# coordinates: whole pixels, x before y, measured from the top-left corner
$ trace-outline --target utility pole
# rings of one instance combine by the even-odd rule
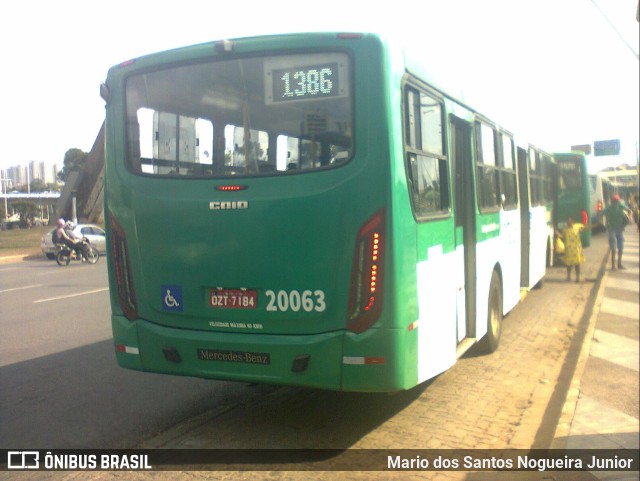
[[[0,170],[0,182],[3,184],[4,188],[4,194],[5,216],[5,222],[9,215],[8,210],[7,189],[7,185],[8,179],[6,176],[6,170],[2,170],[1,172]]]

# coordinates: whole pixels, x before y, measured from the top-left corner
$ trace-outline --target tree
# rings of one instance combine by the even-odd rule
[[[35,179],[30,183],[30,188],[31,192],[43,192],[47,190],[47,186],[43,180],[39,179]]]
[[[64,165],[62,169],[58,174],[58,177],[65,183],[71,171],[81,171],[88,156],[88,153],[76,148],[73,148],[68,150],[65,154],[64,159]]]
[[[19,201],[13,202],[12,207],[16,211],[20,214],[20,227],[27,227],[33,224],[33,222],[38,213],[38,206],[32,201],[26,201]]]

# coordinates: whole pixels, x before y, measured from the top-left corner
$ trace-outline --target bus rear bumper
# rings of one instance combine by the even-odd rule
[[[358,336],[342,331],[304,335],[289,335],[259,334],[253,331],[251,337],[243,333],[212,332],[180,329],[158,325],[141,319],[131,322],[122,316],[112,315],[112,324],[117,362],[121,367],[134,370],[221,380],[304,386],[324,389],[354,391],[395,391],[411,387],[397,384],[397,373],[393,373],[398,366],[391,362],[392,356],[385,355],[394,350],[391,345],[385,345],[391,337],[385,330],[370,330],[367,334]],[[353,354],[361,351],[353,337],[367,338],[379,347],[375,352],[383,357],[360,357]],[[384,342],[377,343],[372,337]]]
[[[120,315],[112,317],[113,334],[118,364],[125,368],[144,371],[222,380],[276,384],[302,385],[327,389],[340,389],[340,374],[342,354],[343,331],[309,335],[263,335],[252,332],[251,336],[241,333],[227,333],[177,329],[159,325],[141,319],[131,322]]]

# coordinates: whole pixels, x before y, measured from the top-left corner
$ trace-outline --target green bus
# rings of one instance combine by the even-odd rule
[[[106,106],[105,216],[114,343],[118,365],[129,369],[223,380],[306,386],[348,391],[392,391],[408,389],[446,370],[473,344],[490,353],[498,347],[503,316],[521,300],[521,291],[539,283],[544,274],[550,214],[530,193],[537,184],[528,158],[539,150],[516,141],[512,133],[457,99],[429,77],[428,60],[414,55],[374,34],[319,33],[282,35],[219,41],[148,55],[111,68],[101,90]]]
[[[555,208],[556,223],[560,229],[565,228],[567,217],[572,217],[575,221],[586,225],[590,224],[595,213],[591,204],[591,188],[586,157],[583,153],[571,152],[573,153],[555,153],[553,156],[556,163],[558,172],[557,179],[557,202]],[[591,243],[591,229],[586,229],[580,233],[583,246],[588,247]]]

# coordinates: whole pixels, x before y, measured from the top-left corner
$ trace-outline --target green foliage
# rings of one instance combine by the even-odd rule
[[[20,227],[26,227],[32,225],[34,220],[38,213],[38,207],[35,202],[28,200],[24,200],[22,201],[16,201],[12,203],[13,209],[20,214]]]
[[[34,179],[31,183],[30,188],[31,192],[43,192],[47,190],[47,185],[43,180],[39,179]]]
[[[82,169],[86,160],[89,154],[77,148],[73,148],[68,150],[65,154],[64,159],[64,165],[62,169],[58,174],[58,177],[65,183],[71,171],[78,171]]]

